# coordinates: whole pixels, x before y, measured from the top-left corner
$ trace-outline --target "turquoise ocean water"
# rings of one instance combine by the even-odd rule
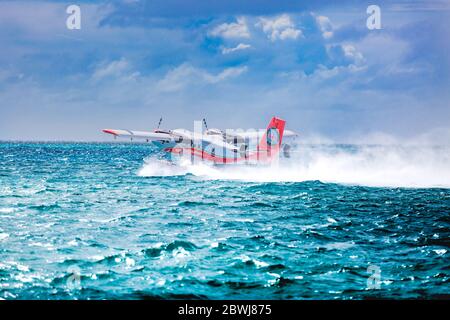
[[[158,298],[273,299],[449,298],[450,290],[450,199],[449,150],[445,148],[408,148],[365,146],[304,146],[287,162],[276,167],[212,168],[202,164],[173,166],[157,159],[151,146],[137,144],[40,143],[0,143],[0,299],[129,299]]]

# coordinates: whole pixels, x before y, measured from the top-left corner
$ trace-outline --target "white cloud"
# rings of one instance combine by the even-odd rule
[[[356,66],[360,66],[364,65],[366,61],[362,53],[356,49],[354,45],[347,43],[337,44],[331,44],[325,45],[328,55],[332,60],[337,62],[339,65],[344,64],[350,64]]]
[[[329,18],[325,16],[317,16],[316,19],[317,24],[318,24],[321,31],[324,39],[328,39],[332,37],[333,35],[333,26]]]
[[[362,54],[358,51],[356,49],[353,45],[347,44],[343,44],[342,46],[345,56],[352,59],[356,64],[358,64],[364,61],[364,58]]]
[[[227,68],[217,74],[210,73],[202,69],[196,68],[187,63],[185,63],[171,70],[158,82],[157,87],[160,91],[171,92],[180,90],[189,85],[200,83],[213,84],[227,79],[236,77],[247,71],[247,66],[239,67],[233,67]]]
[[[246,21],[245,17],[238,17],[237,22],[233,23],[224,23],[214,28],[210,33],[210,35],[218,37],[229,38],[250,38],[250,33]]]
[[[107,64],[103,64],[97,67],[92,76],[93,81],[97,81],[106,78],[117,78],[121,77],[129,80],[134,79],[139,76],[139,72],[131,72],[129,63],[124,57],[119,60],[113,61]]]
[[[360,72],[366,70],[366,66],[358,66],[351,64],[347,66],[337,66],[330,68],[328,68],[320,64],[317,69],[308,77],[311,81],[316,81],[320,82],[320,81],[328,79],[339,76],[343,76]]]
[[[218,74],[217,75],[213,75],[205,72],[204,76],[205,80],[210,83],[216,83],[226,79],[236,77],[247,71],[247,66],[242,66],[244,67],[233,67],[227,68]]]
[[[225,48],[227,47],[222,48],[222,54],[228,54],[237,51],[244,50],[252,47],[250,46],[252,45],[241,43],[239,43],[236,47],[230,48]]]
[[[301,35],[301,31],[297,29],[292,28],[288,28],[284,30],[279,34],[279,38],[283,40],[291,38],[292,39],[296,39]]]
[[[300,29],[296,29],[294,24],[291,19],[289,15],[284,14],[274,18],[259,18],[259,22],[255,25],[258,27],[261,27],[271,41],[291,39],[296,39],[302,35],[302,31]]]

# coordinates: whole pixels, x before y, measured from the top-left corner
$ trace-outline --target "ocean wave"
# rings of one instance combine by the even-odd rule
[[[42,152],[35,153],[36,146],[29,143],[29,152],[24,153],[19,144],[9,147],[0,147],[0,154],[13,154],[15,161],[3,164],[11,175],[1,178],[0,195],[0,299],[159,299],[163,298],[254,299],[300,299],[419,298],[442,297],[448,290],[450,211],[450,188],[427,188],[448,181],[448,158],[444,149],[413,149],[370,147],[324,146],[317,148],[302,147],[288,162],[272,167],[210,167],[206,165],[168,164],[160,176],[159,162],[149,158],[144,166],[154,166],[153,171],[141,171],[142,159],[152,152],[148,145],[50,144]],[[381,268],[381,290],[366,290],[371,266]],[[76,276],[78,271],[80,288],[70,288],[67,283]],[[67,164],[62,166],[58,149],[64,149]],[[29,191],[44,188],[46,192],[22,193],[26,184]],[[32,168],[44,164],[52,169],[44,172]],[[376,187],[391,185],[407,187]]]

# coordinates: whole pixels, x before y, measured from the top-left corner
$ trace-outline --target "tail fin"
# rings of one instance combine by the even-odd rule
[[[273,117],[270,122],[262,138],[259,143],[258,148],[259,152],[267,152],[268,156],[272,156],[279,152],[282,141],[285,125],[286,121],[276,117]]]

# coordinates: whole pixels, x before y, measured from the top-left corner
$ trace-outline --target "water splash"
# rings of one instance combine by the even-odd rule
[[[154,159],[149,161],[137,172],[141,176],[169,176],[190,174],[206,179],[233,180],[255,182],[298,182],[316,180],[324,182],[381,187],[405,187],[422,188],[435,187],[450,188],[450,147],[423,147],[371,146],[327,145],[329,146],[303,146],[293,153],[291,159],[283,159],[269,166],[245,166],[241,165],[219,166],[212,166],[206,163],[200,162],[192,164],[186,161],[176,164],[171,164]]]
[[[149,177],[174,176],[185,175],[189,172],[189,168],[183,164],[172,163],[168,161],[159,159],[151,156],[144,159],[144,164],[138,172],[139,176]]]

